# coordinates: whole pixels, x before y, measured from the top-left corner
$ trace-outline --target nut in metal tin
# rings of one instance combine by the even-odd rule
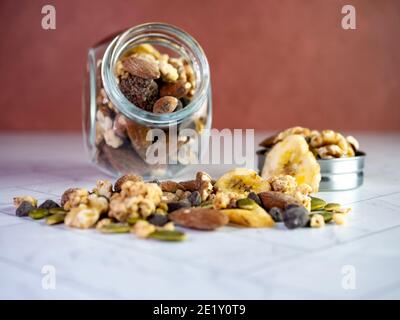
[[[364,152],[357,152],[356,156],[352,157],[337,158],[331,159],[321,159],[317,160],[320,165],[321,171],[321,180],[319,188],[319,191],[331,191],[348,190],[356,188],[363,184],[364,176],[364,167],[366,155]],[[265,153],[258,152],[258,168],[261,172],[265,159]]]

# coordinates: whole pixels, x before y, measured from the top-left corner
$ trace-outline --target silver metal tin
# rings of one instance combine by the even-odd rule
[[[348,190],[356,188],[362,185],[364,178],[364,172],[363,172],[366,154],[359,151],[355,157],[328,159],[318,160],[321,170],[321,180],[319,188],[319,191],[329,191]]]
[[[355,157],[329,159],[322,159],[318,160],[321,170],[321,183],[320,181],[319,191],[331,191],[348,190],[356,188],[363,184],[364,176],[364,167],[366,155],[364,152],[357,152]],[[261,172],[265,159],[265,154],[258,153],[258,167]]]

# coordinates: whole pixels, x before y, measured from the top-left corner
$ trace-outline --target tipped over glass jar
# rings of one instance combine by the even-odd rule
[[[168,178],[180,174],[189,164],[199,164],[203,152],[208,146],[209,130],[211,126],[212,116],[210,73],[207,59],[200,45],[187,33],[171,25],[159,23],[149,23],[134,27],[107,38],[89,49],[87,73],[84,91],[83,107],[85,143],[91,160],[104,171],[115,176],[132,172],[147,178]]]

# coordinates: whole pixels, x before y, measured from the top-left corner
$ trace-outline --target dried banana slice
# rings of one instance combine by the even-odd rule
[[[304,137],[300,135],[290,135],[280,142],[273,146],[273,147],[267,154],[261,176],[266,179],[279,175],[290,175],[294,177],[298,185],[306,183],[312,187],[313,192],[317,192],[321,178],[320,171],[320,167],[312,152],[309,151],[309,147]]]
[[[239,168],[227,172],[217,180],[214,186],[219,192],[228,193],[234,193],[246,197],[248,193],[253,191],[257,193],[267,191],[271,189],[269,182],[263,179],[258,175],[256,171],[249,169],[243,168]]]

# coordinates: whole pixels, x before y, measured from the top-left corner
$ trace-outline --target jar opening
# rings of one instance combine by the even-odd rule
[[[200,45],[188,34],[184,31],[172,25],[161,23],[147,23],[129,29],[115,38],[109,45],[104,54],[101,72],[104,88],[111,101],[124,115],[133,120],[149,125],[167,126],[171,124],[179,123],[189,116],[195,113],[201,106],[206,98],[210,80],[210,73],[207,59]],[[121,91],[119,87],[115,73],[115,67],[118,60],[121,57],[129,50],[134,47],[146,43],[164,47],[182,57],[186,58],[191,64],[195,74],[196,80],[196,91],[192,99],[186,107],[176,112],[163,114],[157,114],[141,109],[127,99]]]

